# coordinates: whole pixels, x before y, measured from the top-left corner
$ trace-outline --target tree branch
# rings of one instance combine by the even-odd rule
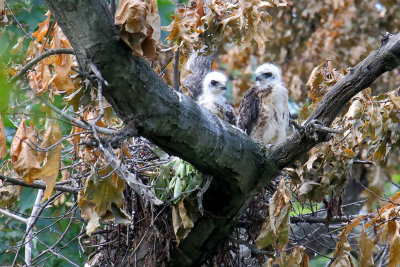
[[[0,213],[1,213],[9,217],[22,222],[26,224],[27,224],[28,220],[28,219],[25,218],[17,215],[6,210],[0,208]]]
[[[334,85],[324,96],[318,106],[303,125],[304,126],[314,120],[320,121],[328,127],[338,115],[340,111],[352,97],[364,89],[368,87],[380,76],[384,73],[392,70],[399,66],[400,62],[400,35],[393,35],[389,34],[382,37],[385,41],[380,48],[373,52],[366,58],[354,67],[350,71],[345,77]],[[273,160],[281,168],[292,162],[300,156],[309,150],[322,140],[317,141],[295,132],[287,141],[272,148],[270,154]]]
[[[28,62],[16,75],[11,78],[10,83],[14,83],[32,67],[43,59],[52,55],[65,54],[74,54],[74,49],[60,48],[59,49],[49,50],[41,54],[37,57]]]
[[[200,264],[209,255],[214,252],[217,245],[226,238],[254,195],[263,187],[280,173],[280,169],[306,152],[322,140],[316,141],[298,133],[293,134],[285,143],[271,148],[268,153],[267,148],[255,142],[242,131],[223,122],[185,95],[171,90],[143,59],[133,56],[130,50],[119,38],[113,24],[113,18],[109,11],[106,1],[60,0],[44,0],[66,35],[75,51],[81,68],[88,71],[88,65],[94,62],[110,85],[104,88],[103,94],[119,117],[126,123],[133,120],[137,121],[138,134],[149,139],[170,154],[176,155],[189,162],[203,172],[215,176],[203,199],[205,216],[200,217],[186,239],[181,242],[171,255],[171,266],[186,266]],[[393,68],[399,64],[400,47],[400,39],[398,35],[388,37],[387,43],[361,63],[362,67],[357,68],[335,86],[330,91],[321,103],[322,108],[317,108],[310,118],[320,120],[328,126],[344,104],[355,94],[371,84],[382,73]],[[327,114],[320,109],[330,109]],[[357,76],[367,74],[367,78]]]
[[[35,181],[31,184],[24,182],[22,180],[6,176],[0,174],[0,178],[3,182],[7,182],[11,184],[16,185],[38,189],[46,189],[46,184],[43,182],[37,180]],[[78,188],[71,187],[67,186],[59,185],[56,184],[53,190],[70,193],[77,194],[79,193],[80,189]]]

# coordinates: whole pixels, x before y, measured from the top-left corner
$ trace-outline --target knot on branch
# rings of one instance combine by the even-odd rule
[[[393,34],[392,34],[388,32],[384,33],[383,33],[381,37],[381,47],[387,44],[390,38]]]
[[[99,145],[99,141],[103,144],[108,147],[115,149],[121,146],[122,141],[123,141],[132,137],[138,136],[138,129],[134,126],[137,124],[133,123],[129,123],[126,127],[122,129],[108,138],[99,138],[99,140],[95,138],[91,138],[87,140],[80,143],[78,144],[83,145],[84,145],[88,148],[92,148],[100,146]]]
[[[319,141],[325,141],[329,140],[331,132],[332,133],[336,133],[334,134],[342,133],[342,131],[334,129],[328,128],[330,127],[325,126],[323,122],[314,119],[304,125],[303,133],[309,138],[311,138],[318,142]]]

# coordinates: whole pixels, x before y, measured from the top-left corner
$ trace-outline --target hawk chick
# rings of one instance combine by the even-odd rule
[[[251,89],[247,90],[242,99],[240,105],[239,110],[238,127],[243,130],[252,137],[261,141],[267,144],[277,144],[285,140],[289,123],[288,92],[281,79],[281,71],[275,64],[267,63],[258,67],[255,72],[256,76],[256,84]]]
[[[213,114],[217,116],[223,120],[228,122],[231,124],[236,125],[236,115],[232,106],[227,103],[225,98],[223,94],[226,88],[227,77],[222,73],[215,71],[208,73],[205,77],[203,81],[203,91],[199,98],[198,102],[205,107],[210,110]]]

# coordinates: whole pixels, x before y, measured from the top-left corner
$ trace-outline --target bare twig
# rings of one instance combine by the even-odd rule
[[[69,259],[57,251],[52,248],[48,246],[42,241],[40,239],[36,238],[37,241],[47,248],[47,250],[51,251],[53,255],[50,256],[56,255],[56,256],[65,260],[71,264],[72,265],[77,267],[81,267],[80,266]]]
[[[180,81],[179,65],[180,59],[179,61],[180,53],[179,49],[178,47],[174,53],[173,73],[174,77],[173,81],[174,83],[174,89],[178,91],[179,91]]]
[[[3,209],[0,209],[0,213],[1,213],[11,218],[15,219],[24,223],[27,224],[28,220],[28,219],[22,217],[8,211]]]
[[[247,247],[251,252],[257,255],[262,255],[271,254],[271,252],[270,251],[262,250],[258,249],[255,244],[250,244],[250,243],[243,240],[230,238],[229,240],[233,243],[243,245]]]
[[[33,266],[32,265],[32,254],[31,256],[32,250],[32,239],[33,225],[36,223],[40,205],[41,200],[43,196],[44,191],[43,189],[39,189],[37,193],[36,199],[32,210],[31,215],[28,220],[26,227],[27,231],[25,235],[26,235],[26,239],[28,240],[25,245],[25,264],[29,267]]]
[[[12,267],[16,266],[17,260],[19,256],[20,251],[22,247],[23,246],[27,243],[31,241],[29,239],[26,243],[25,241],[27,237],[27,235],[33,226],[34,226],[40,215],[48,205],[54,202],[62,193],[58,193],[54,195],[43,205],[43,206],[36,211],[34,215],[33,216],[33,212],[30,217],[31,219],[32,217],[32,221],[28,228],[28,224],[25,233],[21,240],[21,244],[19,245],[15,255]],[[43,193],[43,190],[42,189],[38,189],[41,190]]]
[[[0,174],[0,178],[3,182],[7,182],[14,185],[18,185],[26,187],[34,188],[39,189],[46,189],[46,184],[43,182],[37,180],[30,184],[23,181],[22,180],[6,176]],[[69,193],[78,194],[78,193],[80,189],[72,187],[59,185],[56,184],[53,190]]]
[[[16,75],[11,78],[10,82],[11,84],[17,81],[21,76],[27,72],[29,68],[33,67],[34,65],[42,60],[47,57],[52,55],[65,54],[74,54],[74,49],[60,48],[58,49],[49,50],[41,54],[37,57],[28,62]]]
[[[38,97],[40,101],[41,101],[51,109],[58,114],[62,116],[73,123],[74,124],[79,127],[88,130],[90,130],[90,127],[83,122],[76,119],[65,112],[59,109],[53,105],[43,97]],[[117,131],[112,129],[105,128],[96,126],[96,131],[103,134],[110,135],[117,133]]]
[[[74,217],[76,213],[77,210],[75,208],[74,214],[70,219],[68,224],[64,231],[56,242],[50,247],[43,251],[33,259],[33,262],[37,260],[39,258],[44,255],[48,252],[50,251],[52,252],[55,247],[63,240],[70,228],[74,219]]]
[[[19,27],[23,32],[26,36],[32,40],[34,40],[34,39],[31,34],[28,34],[20,23],[18,19],[16,17],[11,8],[9,7],[7,2],[4,2],[5,5],[11,14],[13,18],[16,22]]]
[[[313,216],[297,216],[295,217],[291,217],[290,220],[291,223],[307,222],[308,223],[326,223],[326,218],[319,217]],[[349,222],[353,219],[357,217],[355,216],[350,216],[349,218],[345,218],[335,217],[329,220],[329,223],[345,223]]]
[[[206,182],[203,188],[201,188],[197,194],[198,207],[201,214],[202,215],[204,215],[204,210],[202,200],[203,202],[203,196],[204,194],[208,189],[210,185],[212,180],[212,176],[208,174]]]

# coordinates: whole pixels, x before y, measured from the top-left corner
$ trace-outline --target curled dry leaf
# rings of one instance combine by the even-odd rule
[[[0,208],[11,208],[17,201],[21,192],[23,187],[22,186],[10,185],[5,185],[0,179]],[[8,174],[10,173],[6,172],[4,174],[5,176],[10,175]]]
[[[308,263],[309,259],[304,246],[299,246],[301,247],[296,247],[292,250],[290,255],[288,255],[284,252],[282,252],[280,258],[277,259],[276,264],[280,263],[279,264],[279,266],[298,267],[308,267]]]
[[[128,46],[132,49],[134,54],[138,56],[143,56],[153,60],[158,59],[158,54],[161,31],[161,26],[157,3],[157,0],[144,1],[146,0],[121,0],[119,2],[115,17],[115,25],[120,25],[120,36]]]
[[[359,239],[359,251],[358,260],[359,266],[374,266],[373,261],[373,250],[375,245],[371,239],[368,236],[364,230],[363,229]]]
[[[182,198],[177,204],[176,206],[172,206],[172,219],[173,227],[176,239],[178,244],[184,239],[185,239],[190,232],[193,227],[198,215],[197,207],[192,203],[189,198]]]
[[[259,235],[255,241],[255,243],[260,250],[277,242],[279,247],[283,247],[288,241],[289,234],[290,220],[290,211],[291,207],[290,205],[291,193],[286,187],[284,179],[281,179],[277,191],[273,195],[270,201],[269,206],[269,215],[263,224],[262,229]]]
[[[0,113],[0,158],[3,159],[6,157],[7,153],[7,149],[6,138],[5,129],[2,118],[2,116]]]
[[[23,118],[11,144],[10,153],[11,158],[15,172],[27,182],[31,183],[35,180],[35,176],[41,169],[36,150],[37,146],[37,139],[34,133],[34,129],[33,125],[27,126]]]
[[[331,266],[340,267],[351,266],[355,266],[353,262],[350,254],[351,250],[351,247],[348,241],[347,237],[350,232],[358,225],[359,225],[362,220],[364,216],[360,216],[352,220],[345,228],[339,236],[339,241],[337,242],[334,254],[335,260],[332,264]]]
[[[70,75],[73,74],[72,67],[76,67],[77,63],[73,61],[74,57],[75,56],[67,54],[60,54],[58,55],[54,55],[50,57],[49,62],[47,62],[48,65],[52,64],[54,68],[53,69],[54,76],[53,74],[52,81],[54,86],[51,93],[58,94],[65,92],[69,94],[78,88],[78,83],[74,83]],[[68,40],[57,23],[56,23],[52,32],[52,40],[50,44],[50,49],[67,48],[72,48]]]
[[[0,23],[7,23],[8,21],[8,19],[6,15],[5,8],[3,7],[5,7],[4,3],[5,5],[5,0],[0,0]]]
[[[390,247],[389,252],[389,262],[388,266],[391,267],[398,267],[400,264],[400,252],[399,254],[400,248],[400,239],[399,228],[397,228],[397,230],[395,233],[395,234],[389,242]]]
[[[21,36],[23,37],[19,37],[16,44],[13,46],[10,52],[13,55],[22,54],[23,46],[23,42],[25,38],[25,36]]]
[[[73,74],[72,67],[76,67],[77,65],[74,55],[66,54],[61,54],[57,55],[52,55],[36,64],[33,70],[29,72],[28,77],[31,88],[33,89],[36,95],[42,95],[46,92],[49,92],[49,98],[53,100],[54,96],[64,93],[70,94],[79,88],[79,82],[73,80],[71,76]],[[51,49],[68,48],[72,48],[66,37],[56,22],[45,39],[42,38],[48,33],[50,24],[50,12],[46,13],[47,19],[43,22],[39,24],[39,29],[32,35],[36,38],[36,42],[31,42],[29,46],[26,54],[28,58],[36,57],[40,55],[44,47]]]
[[[39,173],[33,176],[34,178],[43,180],[46,184],[46,189],[44,193],[42,201],[50,198],[55,184],[59,173],[62,146],[61,142],[54,147],[50,149],[46,152],[46,159],[45,163]],[[46,130],[43,141],[41,145],[41,149],[47,149],[61,140],[62,136],[61,130],[58,124],[57,120],[47,119],[46,124]]]
[[[49,10],[45,15],[47,17],[46,20],[41,23],[39,23],[39,29],[32,34],[32,36],[36,38],[36,42],[41,42],[47,33],[49,29],[50,24],[50,20],[51,14]]]
[[[28,77],[30,86],[37,96],[38,95],[43,95],[48,89],[52,76],[51,74],[49,65],[45,65],[45,61],[41,61],[35,66],[33,70],[29,72]]]
[[[99,173],[93,170],[91,175],[84,180],[84,189],[79,192],[78,197],[78,204],[81,209],[82,216],[85,220],[89,220],[86,231],[89,236],[99,225],[99,219],[108,220],[114,220],[116,216],[114,214],[112,209],[121,208],[124,202],[122,193],[125,187],[124,182],[114,173],[110,175]],[[109,174],[113,172],[108,168],[103,166],[103,171]],[[126,214],[122,211],[117,213],[119,218],[120,213]]]

